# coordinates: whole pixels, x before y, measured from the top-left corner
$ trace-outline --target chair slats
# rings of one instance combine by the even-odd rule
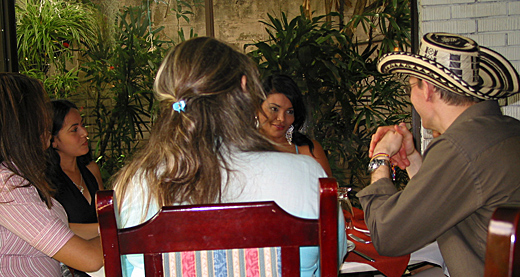
[[[97,191],[96,200],[101,237],[105,259],[105,268],[106,276],[122,276],[120,255],[145,253],[145,268],[146,276],[163,276],[162,259],[161,253],[171,252],[270,247],[281,247],[282,276],[300,276],[299,246],[320,246],[320,255],[322,276],[336,276],[338,269],[338,228],[337,184],[334,178],[322,178],[320,182],[320,218],[316,220],[303,219],[290,215],[273,202],[257,202],[202,205],[172,206],[164,207],[151,219],[140,225],[123,229],[116,228],[114,191]]]

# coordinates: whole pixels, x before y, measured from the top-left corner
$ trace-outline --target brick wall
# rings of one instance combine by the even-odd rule
[[[520,73],[520,0],[418,0],[419,24],[419,38],[429,32],[444,32],[455,33],[463,35],[473,39],[479,44],[492,49],[500,53],[510,61]],[[516,95],[502,102],[504,113],[520,119],[520,96]],[[424,143],[422,143],[424,149],[431,138],[431,133],[423,129],[422,134]]]

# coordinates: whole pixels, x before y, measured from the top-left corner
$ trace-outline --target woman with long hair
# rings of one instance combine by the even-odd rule
[[[273,200],[290,214],[306,218],[318,218],[319,206],[318,199],[319,189],[318,178],[328,176],[316,161],[306,156],[278,152],[269,140],[264,137],[257,129],[256,113],[265,97],[258,76],[256,65],[246,56],[228,45],[213,38],[199,37],[180,43],[164,59],[156,77],[154,88],[156,97],[160,102],[160,112],[153,128],[149,142],[118,174],[114,181],[115,189],[120,209],[120,227],[134,226],[148,220],[163,206],[167,205],[262,201]],[[318,263],[318,247],[309,247],[301,250],[302,257],[301,266],[302,276],[310,276],[316,271]],[[133,269],[132,276],[140,276],[143,271],[142,257],[129,256],[124,266]],[[343,217],[339,217],[340,253],[341,259],[346,253],[346,242]]]
[[[96,191],[103,189],[101,174],[98,166],[92,159],[88,143],[88,132],[85,127],[82,118],[76,105],[68,100],[52,100],[51,105],[53,114],[51,134],[51,144],[47,151],[48,156],[47,176],[56,190],[54,197],[63,207],[68,215],[69,227],[74,233],[85,239],[89,239],[99,236],[96,209],[94,198]],[[74,269],[74,276],[90,276],[85,273]],[[63,267],[64,276],[69,268]]]
[[[290,153],[307,155],[315,159],[323,168],[329,177],[333,175],[326,155],[322,147],[316,140],[312,140],[300,132],[306,120],[307,111],[302,94],[298,86],[291,77],[281,74],[275,74],[269,76],[263,80],[263,90],[268,95],[262,105],[262,111],[258,114],[260,125],[260,131],[271,140],[276,143],[276,148],[281,151]]]
[[[49,155],[47,174],[52,183],[56,188],[55,198],[64,208],[67,213],[70,227],[74,232],[87,239],[98,236],[98,228],[96,210],[94,198],[96,192],[103,189],[100,170],[98,166],[92,159],[88,143],[88,132],[83,124],[83,120],[76,105],[68,100],[52,100],[51,104],[53,112],[53,118],[51,134],[51,145],[47,151]]]
[[[45,173],[46,166],[45,149],[50,145],[50,131],[52,120],[48,99],[41,82],[37,80],[18,73],[0,73],[0,241],[0,245],[9,247],[0,247],[0,276],[61,276],[60,262],[83,271],[96,271],[102,266],[103,258],[99,237],[89,240],[83,239],[73,233],[68,227],[67,216],[63,208],[53,197],[54,190],[47,180]]]

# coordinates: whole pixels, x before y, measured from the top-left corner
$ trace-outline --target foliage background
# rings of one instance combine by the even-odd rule
[[[166,50],[171,46],[173,42],[161,39],[159,34],[162,28],[153,28],[145,6],[126,7],[117,18],[118,26],[113,43],[106,45],[102,39],[96,44],[85,49],[85,60],[81,66],[81,71],[85,73],[84,81],[88,93],[95,102],[91,113],[95,119],[95,139],[94,155],[101,166],[103,178],[108,179],[117,170],[123,166],[125,158],[137,148],[141,140],[145,139],[151,127],[154,108],[153,85],[154,77]],[[98,34],[100,39],[103,34]]]
[[[78,66],[74,64],[74,57],[82,47],[97,43],[94,39],[99,26],[95,9],[91,6],[80,2],[61,0],[16,0],[17,29],[17,41],[20,71],[31,76],[43,81],[47,91],[53,98],[65,98],[73,94],[80,84]]]
[[[154,105],[152,94],[153,79],[158,66],[167,49],[179,42],[197,35],[197,24],[190,20],[199,18],[203,0],[140,1],[138,5],[120,8],[113,20],[100,13],[102,9],[86,0],[82,2],[71,0],[19,0],[17,5],[19,52],[23,71],[44,80],[47,89],[53,98],[89,99],[89,108],[84,110],[85,116],[93,118],[90,130],[95,157],[100,165],[106,181],[139,146],[140,142],[147,139],[148,131],[153,123]],[[288,18],[287,13],[274,14],[267,13],[267,20],[262,20],[266,39],[250,39],[243,49],[258,63],[263,76],[276,72],[282,72],[293,76],[304,93],[311,115],[305,130],[309,135],[321,142],[328,155],[334,174],[343,186],[353,186],[355,191],[367,184],[365,169],[368,162],[367,146],[376,126],[409,120],[409,104],[402,90],[400,81],[378,73],[375,67],[377,59],[382,53],[409,47],[410,23],[409,0],[357,0],[354,4],[347,0],[326,1],[326,10],[331,12],[334,3],[338,12],[314,15],[308,6],[302,6],[294,18]],[[153,23],[152,18],[159,19],[158,13],[174,15],[176,22],[174,36],[163,25]],[[33,27],[44,21],[49,23],[41,24],[41,30]],[[346,8],[353,12],[345,19]],[[241,4],[253,5],[255,1]],[[40,49],[32,44],[44,46]],[[402,178],[400,184],[407,183]]]
[[[334,176],[339,180],[341,185],[355,187],[354,192],[368,184],[366,169],[369,160],[367,152],[371,137],[377,126],[394,124],[410,119],[408,96],[404,94],[400,80],[377,72],[376,65],[378,57],[382,54],[397,48],[403,49],[409,47],[410,35],[410,14],[408,1],[376,1],[356,14],[345,24],[341,24],[344,19],[338,12],[325,15],[311,16],[302,7],[300,15],[290,20],[282,13],[281,19],[269,15],[270,22],[263,22],[270,39],[245,46],[252,46],[254,50],[248,54],[258,62],[263,76],[278,72],[293,76],[301,88],[312,113],[306,129],[308,134],[319,141],[327,152]],[[354,34],[356,29],[361,29],[365,40],[361,43]],[[402,172],[397,183],[399,187],[407,181]],[[338,17],[339,24],[327,19],[327,17]]]

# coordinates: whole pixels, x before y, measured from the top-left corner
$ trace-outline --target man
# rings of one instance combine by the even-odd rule
[[[436,240],[451,276],[483,276],[488,224],[494,210],[501,204],[520,204],[520,122],[501,113],[497,100],[519,92],[520,79],[517,72],[505,58],[491,50],[477,45],[473,40],[453,34],[439,33],[428,33],[423,38],[419,55],[402,52],[395,52],[383,56],[378,64],[378,70],[383,73],[403,73],[409,75],[410,100],[421,117],[423,127],[441,133],[430,144],[422,156],[414,147],[412,135],[403,124],[395,126],[380,127],[372,139],[369,155],[373,158],[369,166],[371,173],[371,184],[357,194],[363,207],[366,222],[371,232],[374,245],[380,254],[394,256],[410,253]],[[397,191],[391,179],[393,164],[405,169],[411,179],[404,190]]]

